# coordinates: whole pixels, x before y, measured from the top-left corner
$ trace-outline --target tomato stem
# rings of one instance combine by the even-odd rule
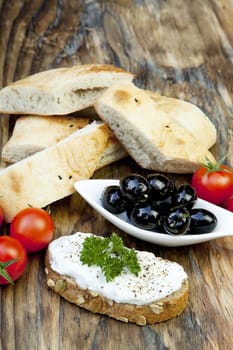
[[[12,259],[8,261],[4,262],[0,262],[0,276],[1,276],[7,280],[10,284],[14,285],[14,282],[7,271],[6,268],[11,265],[17,261],[18,261],[18,258],[14,259]]]
[[[217,171],[228,172],[229,172],[229,170],[221,167],[222,166],[224,162],[227,157],[227,155],[224,156],[214,163],[210,160],[207,157],[206,159],[206,163],[202,165],[207,169],[208,174],[209,173]]]

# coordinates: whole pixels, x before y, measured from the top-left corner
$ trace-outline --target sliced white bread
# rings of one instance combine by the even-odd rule
[[[159,171],[175,173],[192,173],[203,163],[208,159],[214,162],[214,157],[208,149],[207,142],[196,136],[202,123],[198,121],[198,126],[195,132],[192,133],[173,117],[154,100],[149,95],[146,91],[138,88],[129,82],[124,84],[116,84],[106,90],[100,97],[95,104],[96,110],[101,119],[107,123],[112,131],[135,161],[143,168]],[[203,117],[203,127],[205,130],[206,139],[209,137],[208,145],[213,142],[213,135],[212,124],[209,133],[209,122],[206,123],[206,117]],[[193,123],[195,125],[195,115],[197,111],[194,105],[192,117]],[[185,115],[186,112],[180,104],[181,109]],[[192,112],[189,108],[188,115]],[[199,114],[198,120],[200,120],[201,115]]]
[[[104,314],[121,321],[135,323],[142,326],[148,324],[153,324],[173,318],[182,313],[187,304],[188,298],[188,277],[182,266],[177,263],[157,257],[151,253],[143,251],[136,251],[137,256],[141,269],[137,277],[126,269],[118,276],[114,280],[107,282],[101,269],[97,266],[91,266],[83,265],[80,260],[80,256],[83,245],[84,239],[92,234],[77,232],[76,234],[63,236],[50,243],[47,251],[45,263],[46,267],[47,283],[50,288],[70,302],[75,304],[94,313]]]
[[[68,116],[35,116],[22,116],[17,118],[12,135],[8,141],[3,147],[2,152],[2,160],[8,163],[14,163],[19,161],[58,142],[71,134],[75,131],[84,127],[94,121],[88,118],[83,118]],[[125,157],[127,154],[125,150],[109,129],[109,137],[104,151],[97,168],[100,168]]]
[[[5,87],[0,92],[0,113],[15,114],[61,115],[68,114],[78,110],[81,110],[93,105],[95,101],[107,87],[118,81],[133,81],[133,74],[115,66],[102,64],[89,64],[87,65],[78,65],[66,68],[58,68],[49,70],[34,74],[25,78],[12,83]]]
[[[3,169],[0,173],[0,205],[3,209],[6,222],[10,222],[16,213],[27,206],[38,207],[44,207],[75,192],[73,184],[80,179],[86,179],[91,177],[96,169],[102,155],[103,155],[109,135],[108,127],[103,122],[94,122],[81,129],[76,131],[61,141],[41,151]]]

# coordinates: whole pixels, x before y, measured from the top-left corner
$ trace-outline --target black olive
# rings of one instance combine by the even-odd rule
[[[174,202],[175,206],[177,206],[181,205],[186,207],[187,208],[191,209],[195,203],[197,199],[197,194],[195,190],[191,185],[187,184],[181,184],[177,189],[174,194]]]
[[[166,215],[161,213],[159,213],[158,224],[156,228],[156,232],[162,233],[166,233],[164,229],[164,222],[166,219]]]
[[[168,177],[164,175],[159,173],[154,173],[156,174],[151,174],[147,176],[147,180],[149,183],[151,188],[150,193],[150,194],[154,201],[155,200],[163,199],[169,196],[174,190],[174,184]]]
[[[172,207],[175,207],[174,202],[173,194],[172,192],[169,196],[163,199],[161,199],[155,200],[155,201],[150,198],[151,204],[152,202],[154,206],[160,213],[165,214],[169,212]]]
[[[139,202],[141,203],[147,201],[150,187],[148,182],[145,177],[142,176],[137,174],[131,174],[121,179],[120,183],[120,187],[123,194],[127,199],[133,202]]]
[[[150,203],[144,203],[146,204],[140,203],[142,204],[137,204],[132,210],[129,217],[132,223],[136,226],[143,229],[148,230],[155,230],[158,226],[160,222],[159,221],[160,216],[158,212]]]
[[[191,219],[189,211],[184,207],[180,206],[182,207],[173,208],[167,216],[164,222],[163,226],[166,233],[173,235],[183,235],[188,231],[190,224]]]
[[[203,208],[194,208],[190,210],[191,221],[190,224],[190,231],[187,233],[194,234],[199,234],[206,233],[210,232],[214,230],[217,224],[217,219],[215,215],[211,212]]]
[[[114,214],[119,214],[125,211],[125,200],[121,192],[120,187],[121,186],[112,185],[114,186],[109,186],[104,189],[102,196],[102,203],[103,207],[109,211]]]
[[[136,203],[132,201],[126,199],[128,198],[124,197],[125,201],[125,210],[128,217],[129,219],[132,211],[135,207]]]
[[[120,185],[106,187],[102,195],[102,206],[113,214],[119,214],[125,212],[132,224],[142,229],[166,233],[173,235],[196,234],[207,233],[213,231],[217,224],[217,218],[213,213],[203,208],[198,209],[193,207],[197,200],[197,194],[194,188],[188,184],[183,184],[176,188],[175,184],[165,175],[158,173],[149,174],[146,178],[138,174],[132,173],[120,180]]]

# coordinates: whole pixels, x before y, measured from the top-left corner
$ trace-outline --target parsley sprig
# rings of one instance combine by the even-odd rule
[[[120,275],[122,271],[127,267],[131,273],[137,276],[140,270],[140,266],[138,262],[136,253],[135,249],[129,249],[125,247],[122,240],[116,233],[112,233],[111,237],[103,238],[94,235],[86,237],[83,243],[83,250],[82,248],[80,259],[83,264],[87,264],[88,266],[95,265],[99,266],[102,270],[105,276],[107,282],[113,280],[116,276]]]

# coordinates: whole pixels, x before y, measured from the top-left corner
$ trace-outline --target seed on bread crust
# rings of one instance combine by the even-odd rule
[[[52,279],[48,279],[47,281],[47,285],[51,288],[54,288],[55,287],[55,283]]]
[[[117,317],[119,316],[116,317],[114,318],[125,323],[128,323],[128,318],[121,316]]]
[[[106,302],[111,306],[113,305],[113,300],[111,299],[106,298]]]
[[[158,304],[151,304],[150,307],[152,311],[156,314],[160,314],[163,310],[163,307]]]
[[[102,302],[101,298],[97,297],[91,300],[90,301],[88,307],[88,309],[94,313],[98,313],[101,310],[102,306]]]
[[[90,291],[91,296],[93,297],[97,297],[99,294],[98,293],[94,291]]]
[[[66,284],[65,280],[59,279],[55,282],[55,286],[54,289],[56,293],[60,293],[64,292],[66,288]]]
[[[77,294],[76,297],[75,303],[77,303],[79,305],[86,303],[85,302],[84,296],[81,294]]]
[[[136,320],[136,324],[142,326],[146,325],[147,323],[146,317],[144,315],[140,315]]]

